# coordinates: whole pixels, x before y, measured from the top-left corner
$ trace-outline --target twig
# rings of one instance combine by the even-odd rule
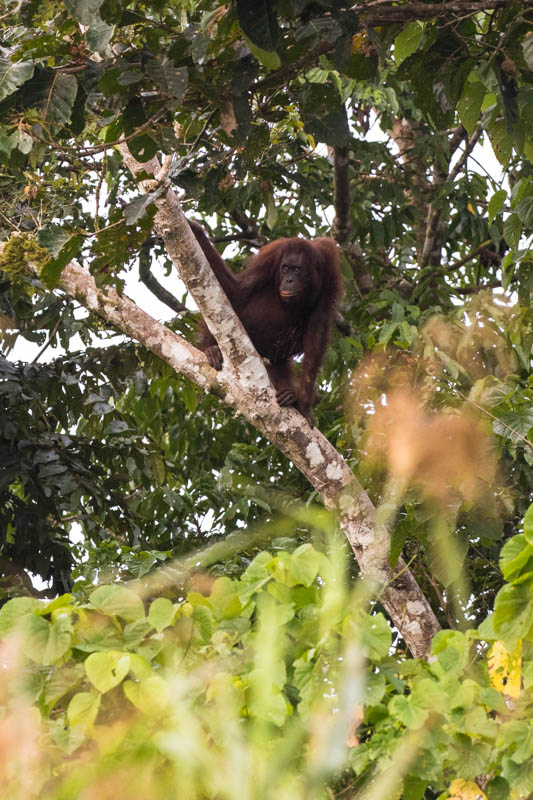
[[[429,206],[426,221],[426,232],[420,263],[422,267],[428,266],[434,248],[437,229],[441,215],[441,210],[431,203]],[[434,189],[445,183],[453,182],[466,163],[469,156],[480,138],[482,131],[481,126],[478,126],[468,141],[462,154],[453,168],[448,173],[441,176],[436,180],[432,188]]]
[[[453,181],[464,166],[467,160],[478,141],[482,133],[482,129],[479,125],[470,138],[461,156],[458,160],[454,167],[447,176],[446,181]]]
[[[483,250],[492,244],[492,240],[490,239],[481,244],[479,247],[472,251],[471,251],[459,261],[447,266],[443,268],[443,273],[448,273],[453,272],[463,266],[478,255]]]
[[[32,135],[35,139],[57,150],[65,152],[74,152],[81,153],[85,155],[93,155],[106,150],[133,139],[156,122],[157,122],[168,112],[165,107],[152,115],[147,121],[137,128],[130,134],[115,141],[92,147],[86,147],[78,145],[74,146],[60,145],[54,141],[49,141],[33,132]]]
[[[501,281],[493,281],[491,282],[474,286],[470,286],[455,288],[453,290],[455,293],[463,295],[469,295],[476,294],[486,289],[497,288],[501,287]]]
[[[66,309],[58,319],[56,323],[51,331],[47,340],[41,349],[31,362],[33,364],[35,364],[41,356],[50,345],[53,338],[56,334],[59,329],[61,324],[64,319],[66,314]]]
[[[533,443],[528,439],[487,409],[470,398],[458,389],[456,389],[457,394],[461,397],[468,403],[492,419],[496,421],[520,439],[533,450]]]
[[[427,4],[419,2],[410,2],[400,6],[394,5],[381,6],[379,9],[364,16],[362,22],[365,27],[374,27],[388,24],[433,18],[440,18],[455,13],[466,13],[474,15],[483,11],[500,9],[508,6],[508,0],[482,0],[478,2],[470,0],[452,0],[448,2]],[[533,6],[533,0],[525,0],[521,6],[529,7]],[[367,7],[373,6],[375,3],[369,3]]]
[[[149,239],[141,248],[139,255],[139,275],[140,279],[155,297],[177,314],[181,314],[188,311],[187,307],[179,301],[165,288],[160,284],[152,273],[150,267],[150,254],[151,246],[155,240]]]
[[[349,234],[351,227],[349,215],[350,203],[349,168],[349,161],[348,148],[335,147],[333,150],[333,173],[334,195],[335,217],[333,223],[333,229],[334,237],[339,244],[345,242]]]

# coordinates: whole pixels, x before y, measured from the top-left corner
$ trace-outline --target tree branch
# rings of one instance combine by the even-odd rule
[[[431,263],[433,255],[435,251],[435,243],[442,210],[430,202],[428,209],[426,220],[426,231],[424,243],[420,260],[420,266],[427,266]],[[468,141],[461,156],[458,160],[453,168],[447,174],[441,170],[435,174],[435,179],[431,187],[433,190],[445,183],[454,181],[457,176],[466,163],[469,156],[480,138],[482,131],[480,126],[478,126]],[[451,140],[454,151],[459,143],[457,140],[457,132],[455,132]]]
[[[139,255],[139,275],[140,279],[155,297],[177,314],[181,314],[188,311],[187,307],[179,301],[164,287],[159,283],[151,271],[150,257],[151,247],[153,240],[148,240],[141,248]]]
[[[349,163],[348,148],[335,147],[333,150],[333,175],[334,195],[335,217],[333,223],[333,233],[334,237],[339,244],[343,244],[346,240],[351,230],[351,224],[349,216],[350,202],[349,171]]]
[[[441,19],[456,14],[470,14],[474,15],[482,11],[495,10],[509,6],[507,0],[451,0],[447,2],[426,4],[421,2],[410,2],[399,5],[392,1],[385,4],[378,1],[367,4],[365,8],[377,7],[376,9],[365,14],[362,18],[362,27],[373,27],[433,18]],[[526,8],[533,7],[533,0],[525,0],[521,5]]]
[[[245,238],[258,247],[260,247],[268,242],[266,237],[262,235],[259,226],[256,221],[251,221],[239,204],[232,209],[231,214],[232,218],[241,229]]]

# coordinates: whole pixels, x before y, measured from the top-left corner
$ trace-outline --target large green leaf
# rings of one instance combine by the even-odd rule
[[[525,515],[524,520],[524,534],[526,539],[530,545],[533,545],[533,505],[530,505]]]
[[[525,197],[518,201],[516,205],[516,212],[525,227],[532,229],[533,227],[533,195],[528,197]]]
[[[290,558],[288,566],[288,576],[294,584],[301,584],[305,586],[310,586],[317,576],[319,565],[319,554],[309,543],[301,546],[294,551]]]
[[[486,90],[482,83],[478,81],[465,84],[465,88],[457,106],[457,110],[459,118],[468,132],[470,137],[473,133],[479,119],[482,103]]]
[[[91,593],[90,598],[91,607],[105,614],[121,617],[128,621],[134,621],[140,619],[145,616],[144,606],[138,595],[131,590],[119,585],[110,585],[108,586],[101,586]]]
[[[524,638],[532,626],[533,604],[533,599],[531,595],[531,587],[528,583],[518,585],[506,585],[497,593],[494,609],[494,627],[496,632],[505,642],[508,649],[512,650],[519,639]]]
[[[31,62],[14,62],[9,59],[0,58],[0,101],[14,92],[20,86],[32,77],[34,72],[34,64]]]
[[[97,693],[79,692],[72,697],[67,709],[67,717],[70,725],[86,728],[92,725],[96,718],[99,708],[101,700],[101,695]]]
[[[398,66],[407,58],[412,55],[416,51],[424,33],[424,27],[419,21],[414,21],[398,34],[394,41],[394,58]]]
[[[147,73],[154,82],[159,91],[170,96],[174,101],[179,102],[184,95],[188,84],[188,71],[186,67],[176,67],[166,59],[159,61],[154,59],[147,62],[145,69]]]
[[[277,5],[277,0],[237,0],[237,12],[239,23],[243,31],[253,43],[265,51],[272,51],[276,49],[279,37],[279,29],[276,11]]]
[[[512,583],[517,583],[533,579],[533,547],[527,541],[525,535],[519,535],[513,537],[506,542],[500,553],[500,565],[505,581]]]
[[[141,711],[149,715],[157,714],[164,710],[167,706],[169,701],[169,695],[167,683],[161,676],[155,675],[151,675],[138,682],[130,681],[123,682],[123,692],[133,705]]]
[[[504,221],[503,230],[505,239],[509,246],[516,250],[518,246],[522,231],[522,224],[517,214],[513,213],[508,216]]]
[[[350,134],[345,106],[341,102],[330,84],[309,84],[302,93],[302,111],[305,129],[318,141],[323,142],[333,147],[342,147],[348,144],[350,138]]]
[[[53,665],[65,654],[71,645],[72,631],[72,624],[69,616],[59,616],[53,623],[38,614],[30,614],[25,617],[22,625],[24,653],[32,660],[45,666]]]
[[[504,204],[507,197],[507,192],[503,189],[502,189],[495,192],[489,201],[488,209],[489,215],[489,222],[492,223],[497,215],[501,210]]]
[[[85,661],[85,668],[88,678],[95,688],[103,694],[107,692],[119,684],[128,673],[130,666],[130,659],[129,654],[111,650],[106,652],[96,652],[89,655]]]
[[[34,598],[28,597],[17,597],[9,600],[4,604],[0,610],[0,636],[4,635],[21,623],[25,616],[31,614],[32,611],[43,607],[42,602]]]
[[[172,624],[176,611],[175,607],[169,599],[162,597],[161,598],[157,598],[151,603],[148,614],[148,620],[153,627],[159,632]]]
[[[512,150],[512,145],[504,120],[498,120],[489,130],[489,137],[495,154],[498,160],[504,167],[508,165]]]
[[[69,121],[72,111],[78,88],[78,84],[74,75],[62,73],[56,73],[50,83],[43,105],[43,113],[45,117],[61,124]]]

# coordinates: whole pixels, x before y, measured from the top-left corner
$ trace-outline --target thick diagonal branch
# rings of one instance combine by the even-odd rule
[[[381,586],[380,600],[405,639],[413,655],[422,656],[428,653],[432,636],[440,628],[435,615],[411,573],[400,559],[394,571],[388,564],[390,537],[386,527],[377,524],[375,507],[341,456],[318,430],[310,428],[302,416],[292,409],[281,409],[276,402],[263,365],[199,248],[179,205],[178,199],[171,189],[157,190],[157,183],[144,182],[144,189],[154,190],[157,210],[154,220],[157,232],[163,239],[167,251],[224,353],[224,369],[217,375],[210,369],[211,378],[219,383],[225,398],[288,457],[318,491],[326,507],[336,510],[345,533],[352,547],[363,574]],[[152,170],[157,179],[158,163],[138,164],[125,147],[121,150],[125,161],[133,175]]]

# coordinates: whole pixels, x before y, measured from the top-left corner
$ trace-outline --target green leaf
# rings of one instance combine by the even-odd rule
[[[287,717],[287,701],[284,695],[277,686],[268,681],[268,677],[263,670],[258,669],[251,672],[248,677],[251,689],[251,695],[248,705],[249,710],[252,715],[258,719],[271,723],[279,727],[283,725]]]
[[[78,88],[78,84],[74,75],[59,72],[55,74],[51,82],[42,108],[45,119],[51,119],[60,124],[68,122],[70,119]]]
[[[58,256],[65,245],[72,237],[72,232],[67,230],[59,225],[48,225],[39,231],[39,244],[47,249],[54,257]]]
[[[202,605],[194,607],[192,617],[200,633],[203,642],[206,643],[210,640],[214,629],[214,624],[213,615],[209,607]]]
[[[390,628],[383,614],[377,613],[378,614],[365,616],[363,619],[361,630],[361,644],[370,659],[374,660],[383,658],[387,656],[390,650],[392,643],[392,636]]]
[[[529,70],[533,72],[533,36],[529,35],[523,39],[522,44],[523,55]]]
[[[302,94],[302,113],[305,129],[318,141],[323,142],[333,147],[341,147],[347,145],[350,140],[350,134],[345,106],[336,99],[336,90],[329,84],[308,84]]]
[[[517,214],[513,213],[506,218],[503,225],[504,238],[511,248],[516,249],[518,246],[522,230],[522,224]]]
[[[404,781],[402,796],[403,800],[423,800],[428,783],[427,781],[408,775]]]
[[[31,136],[20,128],[18,128],[10,137],[13,144],[14,148],[18,149],[21,153],[26,154],[30,153],[33,148],[33,140]]]
[[[361,53],[352,53],[349,59],[343,66],[341,71],[348,77],[358,80],[370,80],[376,75],[379,64],[378,56],[373,53],[368,55]]]
[[[489,201],[488,207],[489,217],[489,223],[492,223],[497,215],[501,210],[507,197],[507,192],[502,189],[495,192]]]
[[[524,519],[524,533],[525,537],[529,544],[533,545],[533,503],[527,510]]]
[[[150,213],[155,213],[155,207],[152,196],[148,193],[139,196],[124,207],[123,211],[123,215],[127,226],[134,225]]]
[[[86,39],[88,48],[94,52],[96,52],[107,55],[109,42],[114,32],[115,28],[114,26],[108,24],[99,18],[94,18],[86,33]]]
[[[85,652],[92,652],[103,651],[111,649],[118,649],[123,646],[123,638],[120,631],[111,623],[107,625],[95,624],[93,620],[89,619],[86,624],[78,623],[76,630],[77,637],[74,645],[76,649]]]
[[[500,411],[498,415],[498,420],[494,420],[493,425],[493,429],[496,434],[517,444],[523,441],[523,437],[527,437],[533,426],[533,408],[526,406],[506,411]]]
[[[392,698],[389,705],[390,712],[392,717],[397,719],[409,728],[416,728],[421,726],[425,721],[429,714],[429,708],[418,698],[410,697],[406,697],[402,695],[397,695]]]
[[[532,188],[531,183],[527,177],[521,177],[516,183],[512,185],[511,194],[511,208],[514,209],[519,201],[523,198],[531,194]]]
[[[91,593],[90,598],[90,603],[93,608],[105,614],[121,617],[128,621],[134,621],[145,616],[144,605],[136,593],[131,590],[121,586],[115,585],[101,586]]]
[[[503,547],[500,553],[500,566],[502,570],[504,578],[507,582],[516,583],[533,575],[533,547],[527,543],[527,538],[523,535],[517,535],[508,540]]]
[[[295,550],[290,557],[288,564],[288,574],[292,581],[293,585],[297,584],[301,584],[305,586],[311,586],[318,573],[319,565],[319,554],[310,543],[306,543]]]
[[[32,614],[24,618],[22,629],[24,637],[23,646],[23,651],[27,657],[36,662],[45,666],[51,665],[58,661],[68,650],[71,644],[72,624],[69,616],[61,616],[52,623],[40,615]]]
[[[485,93],[485,88],[482,83],[478,81],[466,84],[462,95],[457,105],[457,110],[459,118],[470,136],[474,133],[479,118],[482,104]]]
[[[88,678],[95,688],[103,694],[107,692],[119,684],[128,673],[130,666],[130,659],[129,655],[121,652],[112,650],[105,652],[96,652],[89,655],[85,661],[85,670]]]
[[[151,603],[148,615],[148,620],[153,627],[159,632],[172,624],[176,611],[172,603],[169,599],[161,597],[156,599]]]
[[[142,134],[129,141],[128,140],[127,145],[130,152],[137,161],[144,163],[150,160],[157,153],[157,144],[153,138],[146,134]]]
[[[275,51],[279,37],[279,30],[276,12],[276,2],[272,0],[237,0],[237,14],[240,27],[253,44],[265,51]]]
[[[124,647],[128,649],[133,649],[138,647],[152,629],[151,623],[144,617],[135,621],[125,625],[123,632],[124,642]]]
[[[451,755],[455,773],[468,780],[475,780],[479,774],[490,771],[490,764],[492,751],[489,745],[485,743],[471,741],[471,738],[465,735],[456,736],[456,743],[452,750]]]
[[[76,727],[89,728],[94,722],[98,712],[101,700],[101,695],[96,693],[80,692],[73,696],[67,708],[67,718],[71,726]]]
[[[281,58],[275,50],[269,51],[263,49],[252,42],[249,37],[245,36],[244,38],[253,56],[265,67],[270,70],[275,70],[281,68]]]
[[[407,58],[413,54],[417,49],[424,32],[424,26],[417,21],[413,21],[396,36],[394,43],[394,57],[397,67]]]
[[[7,134],[4,130],[0,128],[0,154],[3,154],[8,159],[12,151],[15,147],[15,141],[13,136]]]
[[[365,685],[364,701],[364,705],[367,706],[375,705],[381,701],[386,691],[386,683],[385,676],[381,673],[370,673],[367,678]]]
[[[83,664],[78,664],[74,666],[66,666],[52,671],[46,681],[44,688],[44,701],[48,708],[52,709],[60,699],[73,690],[84,678],[84,673]]]
[[[61,274],[64,268],[75,258],[79,255],[83,244],[83,240],[81,236],[75,235],[69,237],[55,258],[51,258],[42,269],[40,275],[42,281],[48,288],[53,289],[58,285]]]
[[[157,675],[153,675],[138,682],[130,681],[124,681],[123,688],[124,693],[130,702],[143,713],[150,715],[158,714],[167,708],[169,700],[169,694],[167,685],[163,678]]]
[[[239,615],[242,610],[242,605],[238,595],[237,581],[233,581],[229,578],[224,576],[219,578],[214,582],[209,599],[211,608],[216,619],[230,618]]]
[[[159,61],[154,59],[147,62],[145,69],[147,73],[157,87],[160,92],[171,97],[177,102],[181,101],[186,91],[188,84],[188,71],[186,67],[175,67],[171,62],[166,59]]]
[[[7,601],[0,610],[0,638],[21,623],[26,614],[31,614],[32,610],[37,610],[43,607],[43,603],[35,598],[25,597],[17,597]]]
[[[149,661],[136,653],[130,653],[130,672],[137,678],[142,680],[143,679],[149,677],[153,674],[153,670]]]
[[[23,84],[33,76],[34,71],[34,67],[33,63],[20,61],[15,63],[8,59],[0,58],[0,101],[15,92],[17,88]]]
[[[489,131],[489,138],[496,157],[502,166],[506,167],[509,161],[512,151],[512,145],[505,122],[502,120],[498,120]]]
[[[49,225],[42,228],[39,232],[38,237],[39,245],[45,248],[50,252],[52,256],[56,257],[64,246],[72,237],[72,232],[67,230],[59,225]]]
[[[529,196],[521,199],[517,204],[515,210],[524,226],[531,229],[533,226],[533,197]]]
[[[485,788],[485,793],[488,799],[489,800],[507,800],[510,794],[510,786],[504,778],[500,776],[496,776],[488,782]]]
[[[259,589],[271,579],[271,575],[266,565],[271,563],[273,557],[266,551],[262,551],[252,562],[246,570],[239,583],[238,594],[240,600],[244,605],[248,602],[252,595],[259,591]]]
[[[516,646],[517,641],[527,635],[532,624],[533,602],[531,594],[531,586],[527,583],[517,585],[506,585],[501,588],[496,597],[494,608],[494,628],[496,632],[504,642],[507,648],[511,650]]]

